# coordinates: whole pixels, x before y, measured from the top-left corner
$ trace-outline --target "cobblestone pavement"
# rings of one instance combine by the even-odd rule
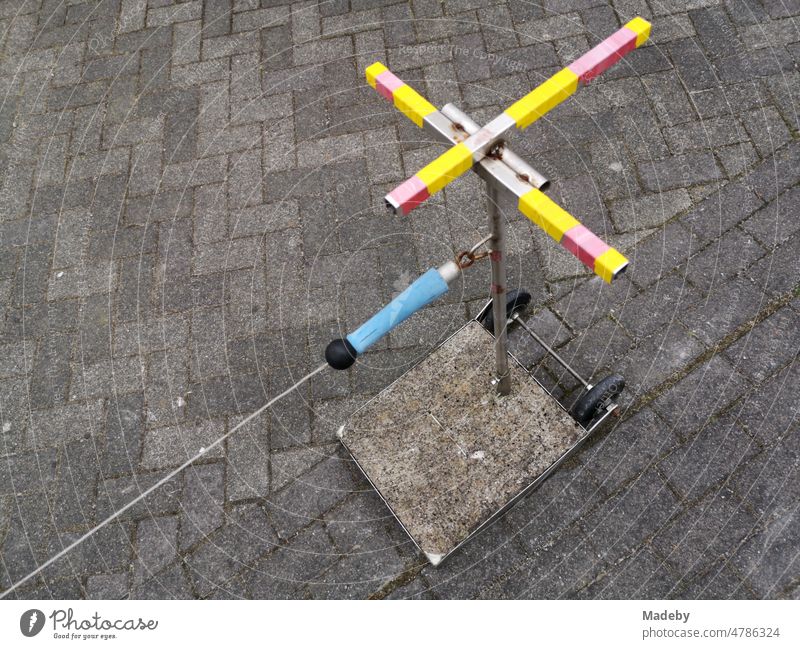
[[[0,3],[2,199],[0,203],[0,589],[5,589],[319,363],[330,338],[364,319],[418,274],[484,234],[483,190],[476,176],[459,180],[407,219],[393,218],[381,206],[382,195],[441,150],[365,84],[362,68],[379,59],[438,105],[452,101],[483,122],[638,13],[653,22],[652,40],[512,142],[553,181],[550,194],[632,259],[629,274],[607,289],[508,205],[511,283],[535,294],[530,320],[587,375],[621,371],[628,380],[623,417],[507,516],[437,570],[429,568],[336,443],[334,432],[353,410],[419,359],[482,306],[488,292],[485,268],[392,334],[348,373],[325,372],[15,592],[14,596],[52,598],[364,598],[621,598],[796,598],[800,595],[798,441],[800,265],[799,4],[794,0],[623,0],[617,1],[361,0],[288,3],[253,0],[4,0]],[[512,348],[565,403],[575,396],[575,385],[516,332]]]

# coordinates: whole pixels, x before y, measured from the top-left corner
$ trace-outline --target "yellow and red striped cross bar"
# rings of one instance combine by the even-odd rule
[[[538,189],[533,189],[519,197],[518,209],[595,273],[609,284],[626,269],[629,262],[622,254],[608,245]]]
[[[477,163],[495,179],[500,179],[506,189],[517,197],[520,211],[569,251],[590,269],[609,283],[628,267],[628,259],[605,243],[539,190],[517,178],[514,173],[507,174],[502,161],[491,158],[485,158]],[[368,67],[366,73],[368,82],[386,98],[397,103],[397,89],[404,88],[401,92],[403,111],[411,120],[421,126],[425,125],[440,133],[451,126],[448,119],[419,94],[392,73],[379,62]],[[427,185],[420,184],[417,196],[409,195],[406,200],[410,202],[421,201],[428,197]],[[442,120],[448,121],[447,128]],[[458,150],[457,145],[450,150]]]
[[[450,149],[384,197],[387,203],[397,212],[405,215],[466,171],[483,158],[512,126],[524,129],[574,93],[579,83],[585,84],[646,41],[649,36],[651,25],[642,18],[637,17],[571,64],[557,73],[511,106],[473,135]],[[396,77],[379,62],[367,68],[367,78],[371,85],[389,99],[393,100],[396,106],[421,127],[425,117],[437,109]]]
[[[393,101],[394,105],[418,126],[422,127],[424,117],[436,111],[435,107],[391,72],[379,61],[366,68],[366,78],[368,83],[389,101]]]

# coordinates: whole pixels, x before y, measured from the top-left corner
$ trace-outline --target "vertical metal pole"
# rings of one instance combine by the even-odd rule
[[[494,383],[497,394],[506,395],[510,393],[511,383],[508,365],[507,342],[506,283],[506,258],[504,225],[498,205],[498,193],[496,185],[491,181],[487,181],[490,229],[492,236],[489,243],[491,250],[490,256],[491,262],[491,293],[493,308],[496,366],[496,375]]]

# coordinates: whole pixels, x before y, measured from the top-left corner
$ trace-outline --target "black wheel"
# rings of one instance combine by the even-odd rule
[[[582,425],[587,426],[608,402],[618,396],[624,388],[625,384],[624,378],[620,375],[611,375],[601,380],[582,396],[574,405],[571,410],[572,416]]]
[[[531,296],[527,291],[520,289],[515,289],[508,292],[506,296],[506,305],[507,317],[511,318],[514,313],[522,312],[532,300]],[[483,325],[489,332],[494,333],[494,325],[493,312],[490,301],[490,305],[481,321]]]

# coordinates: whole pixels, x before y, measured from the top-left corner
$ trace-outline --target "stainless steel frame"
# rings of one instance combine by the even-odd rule
[[[414,544],[426,557],[432,565],[437,566],[501,517],[519,501],[533,492],[560,466],[577,452],[584,443],[603,426],[619,407],[617,403],[612,402],[607,405],[603,414],[588,428],[576,422],[585,433],[539,476],[490,516],[457,545],[444,555],[431,555],[422,549],[397,516],[391,506],[355,457],[343,439],[343,432],[346,425],[342,425],[337,432],[337,436],[351,458]],[[515,363],[563,410],[569,412],[538,379],[510,352],[506,352],[508,357]],[[486,303],[473,320],[469,320],[439,345],[443,345],[473,321],[480,321],[493,304],[493,300]],[[543,343],[537,334],[534,338],[561,364],[571,372],[575,372],[547,345]],[[366,403],[361,408],[392,387],[392,382]],[[575,373],[574,375],[585,385],[590,386]],[[503,330],[507,329],[507,323]],[[526,327],[526,331],[532,331]]]
[[[549,180],[516,153],[505,143],[499,143],[493,154],[493,159],[498,159],[511,169],[523,180],[538,189],[545,190],[549,184]],[[451,120],[457,127],[461,127],[467,134],[471,135],[479,131],[481,127],[467,115],[453,104],[449,103],[441,109],[441,113]]]

